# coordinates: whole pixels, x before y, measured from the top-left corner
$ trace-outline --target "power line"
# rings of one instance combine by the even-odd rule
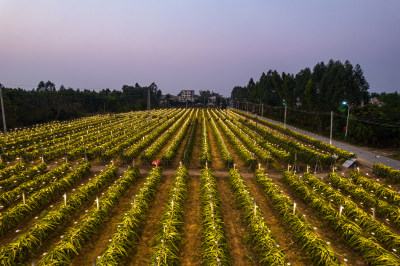
[[[390,127],[395,128],[400,128],[400,122],[390,121],[382,121],[378,122],[369,120],[364,118],[361,118],[353,115],[349,117],[349,120],[353,120],[361,122],[366,123],[377,125]],[[325,113],[320,112],[301,110],[288,107],[288,109],[292,110],[293,111],[311,114],[318,115],[330,115],[330,112],[323,112]],[[265,105],[263,106],[272,108],[276,109],[280,109],[285,107],[283,106],[277,106]],[[338,114],[334,113],[334,115],[339,117],[346,118],[348,117]],[[260,105],[262,104],[248,102],[249,104],[254,105]],[[247,103],[245,102],[238,102],[241,103]]]

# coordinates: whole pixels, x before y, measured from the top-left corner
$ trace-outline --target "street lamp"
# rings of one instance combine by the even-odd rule
[[[286,122],[287,108],[287,104],[285,100],[283,100],[282,103],[285,107],[284,116],[284,126],[286,129]]]
[[[347,105],[348,109],[348,113],[347,118],[345,130],[345,143],[346,141],[348,130],[349,115],[350,111],[350,105],[346,102],[348,101],[344,101],[343,100],[342,105]]]

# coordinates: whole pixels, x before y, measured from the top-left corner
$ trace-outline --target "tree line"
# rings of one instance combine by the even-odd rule
[[[347,140],[359,144],[383,146],[398,146],[400,142],[400,96],[397,92],[393,93],[369,93],[369,85],[364,76],[362,68],[359,64],[353,65],[348,61],[343,62],[331,60],[326,64],[323,62],[317,63],[313,69],[307,68],[300,71],[295,75],[284,72],[280,74],[276,71],[271,70],[261,76],[256,82],[251,78],[247,86],[235,86],[231,93],[231,99],[238,109],[253,111],[267,117],[282,121],[284,114],[285,105],[287,105],[287,123],[329,136],[330,124],[330,112],[334,111],[334,120],[333,133],[335,138],[343,140],[348,111],[350,107],[350,115]],[[372,98],[376,100],[374,104],[369,102]]]
[[[137,83],[133,86],[124,85],[121,90],[116,90],[104,89],[98,92],[93,90],[65,88],[62,84],[58,90],[52,81],[41,81],[35,89],[30,90],[26,90],[19,88],[2,88],[7,127],[10,128],[29,126],[38,123],[43,123],[56,120],[66,120],[81,117],[87,115],[108,112],[123,112],[146,109],[147,105],[147,94],[150,90],[151,108],[158,108],[162,93],[154,82],[148,87],[142,87]],[[2,129],[3,125],[2,119],[0,122]]]

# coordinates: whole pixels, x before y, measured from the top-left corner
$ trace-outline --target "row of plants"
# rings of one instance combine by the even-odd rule
[[[67,202],[59,204],[55,210],[49,212],[42,218],[37,221],[30,230],[5,246],[0,251],[0,260],[6,265],[13,265],[17,263],[21,263],[25,261],[34,254],[38,247],[42,245],[55,230],[61,225],[69,220],[74,213],[98,193],[115,178],[118,170],[116,166],[109,166],[108,168],[98,175],[94,177],[91,181],[77,190],[74,194],[67,198]],[[89,164],[86,163],[70,174],[78,173],[77,171],[79,168],[79,174],[89,168]]]
[[[159,119],[154,120],[150,120],[149,122],[143,124],[143,127],[138,127],[135,134],[131,137],[119,143],[115,146],[111,148],[107,149],[104,150],[102,156],[103,160],[109,160],[121,153],[126,149],[130,147],[150,133],[168,120],[168,116],[166,116]]]
[[[229,151],[226,145],[224,140],[223,140],[222,136],[215,123],[214,120],[209,113],[208,109],[207,112],[207,117],[209,117],[211,123],[210,123],[212,131],[213,134],[216,140],[219,150],[219,154],[221,155],[222,159],[228,168],[233,167],[234,161],[234,160]]]
[[[185,144],[183,152],[181,156],[181,161],[186,167],[189,166],[192,152],[193,150],[193,145],[194,147],[196,133],[199,119],[198,113],[198,109],[196,112],[195,118],[193,121],[189,135]]]
[[[303,176],[304,181],[311,187],[316,191],[322,194],[325,199],[334,204],[336,208],[340,208],[341,205],[343,213],[347,217],[351,219],[364,230],[368,233],[376,237],[376,240],[392,251],[399,255],[400,249],[400,236],[394,233],[390,228],[374,219],[372,215],[365,212],[360,208],[352,201],[348,198],[343,195],[321,180],[309,173],[305,173]]]
[[[170,118],[164,123],[160,125],[154,130],[143,136],[143,139],[136,143],[125,151],[122,155],[121,157],[126,161],[130,161],[140,153],[145,147],[149,145],[155,140],[165,131],[169,128],[184,115],[185,111],[183,110],[176,115]]]
[[[374,237],[368,234],[364,234],[363,230],[356,224],[350,220],[344,215],[340,215],[340,210],[335,209],[318,193],[309,188],[304,181],[303,181],[292,172],[287,171],[283,173],[283,179],[292,189],[292,190],[314,209],[326,223],[339,233],[349,246],[359,253],[369,265],[399,265],[400,261],[399,258],[379,245]]]
[[[358,171],[351,171],[350,173],[350,177],[353,181],[355,184],[363,186],[365,190],[373,191],[372,193],[377,197],[384,201],[393,204],[398,206],[396,207],[400,207],[400,197],[399,193],[380,184],[369,178],[364,176],[363,174]]]
[[[65,163],[60,166],[54,169],[53,169],[42,175],[39,175],[35,178],[22,184],[14,189],[0,194],[0,203],[4,209],[9,206],[15,202],[21,197],[22,193],[26,193],[26,196],[33,193],[38,189],[44,186],[62,176],[70,171],[71,166],[69,163]]]
[[[211,148],[209,140],[208,132],[207,127],[207,122],[205,118],[204,110],[202,110],[201,125],[201,141],[200,139],[201,145],[201,152],[200,161],[202,165],[211,164]]]
[[[40,261],[39,265],[69,265],[73,257],[78,254],[88,240],[90,240],[93,235],[97,233],[100,227],[106,218],[117,204],[120,198],[131,185],[132,185],[139,175],[139,170],[133,167],[127,170],[124,175],[117,180],[104,194],[99,200],[99,207],[93,206],[85,216],[78,222],[76,226],[69,230],[58,244],[49,251],[47,253],[45,257]],[[111,167],[102,173],[112,176],[117,172],[117,167]]]
[[[90,138],[86,140],[88,148],[87,155],[90,158],[100,158],[104,161],[108,161],[138,140],[144,136],[143,132],[148,130],[149,127],[154,126],[158,123],[160,123],[162,119],[175,111],[171,110],[163,113],[160,111],[154,111],[151,117],[145,118],[143,114],[132,119],[125,119],[122,121],[117,121],[116,124],[103,130],[103,136],[99,139],[100,132],[94,135]],[[84,151],[84,147],[77,147],[75,148],[77,155],[82,155]],[[136,133],[140,132],[140,134]]]
[[[172,113],[172,111],[168,111],[163,114],[159,113],[154,113],[155,117],[150,119],[146,119],[144,123],[142,117],[138,117],[138,120],[132,121],[129,124],[126,128],[128,128],[128,132],[116,138],[114,137],[108,138],[108,140],[99,145],[97,145],[89,150],[89,154],[93,154],[94,157],[102,158],[105,162],[111,159],[122,152],[126,148],[130,146],[146,134],[152,130],[159,124],[166,120],[166,116]]]
[[[116,232],[112,236],[111,240],[107,246],[106,250],[97,260],[97,265],[120,265],[123,259],[126,259],[135,247],[140,237],[143,223],[146,218],[150,202],[154,199],[156,189],[162,178],[162,167],[155,167],[149,172],[145,181],[138,192],[134,197],[131,209],[123,216],[122,220],[118,225]]]
[[[56,129],[50,128],[49,132],[43,132],[43,130],[39,129],[41,132],[37,139],[33,140],[33,142],[23,144],[18,141],[12,140],[13,137],[11,135],[11,140],[7,139],[7,143],[11,143],[12,144],[4,154],[5,157],[10,160],[14,159],[18,156],[22,156],[27,160],[32,160],[37,158],[43,154],[46,149],[52,152],[47,156],[52,156],[54,153],[54,147],[58,147],[57,151],[61,149],[60,148],[65,149],[65,144],[70,142],[72,136],[73,143],[77,141],[83,136],[89,135],[89,128],[98,128],[98,123],[104,124],[101,120],[97,119],[86,119],[82,124],[82,121],[77,125],[73,122],[66,124],[64,124]],[[29,130],[23,130],[18,132],[21,134],[27,134],[29,139]],[[108,123],[115,123],[116,121],[109,120]],[[65,134],[68,130],[69,134]],[[68,136],[68,142],[66,140]]]
[[[161,151],[163,147],[172,137],[181,127],[184,122],[188,122],[190,120],[184,120],[191,116],[190,115],[190,111],[186,111],[184,115],[178,119],[177,119],[175,123],[173,124],[146,149],[143,153],[141,157],[142,162],[146,163],[146,164],[150,163],[153,158]]]
[[[160,226],[159,231],[154,240],[153,253],[152,258],[150,263],[153,265],[177,265],[179,260],[178,257],[178,244],[180,243],[182,235],[181,233],[183,225],[184,207],[188,186],[187,188],[189,178],[188,171],[184,166],[180,166],[175,173],[174,182],[169,192],[169,196],[167,204],[160,222]]]
[[[4,167],[4,168],[0,170],[0,180],[3,180],[8,178],[15,174],[17,174],[26,169],[26,164],[19,162],[18,162],[15,164],[10,166]]]
[[[202,253],[201,251],[202,263],[205,265],[212,265],[216,266],[223,265],[230,265],[231,263],[227,241],[225,234],[225,229],[219,197],[215,178],[211,169],[209,168],[202,169],[200,178],[201,184],[201,200],[202,228]]]
[[[53,121],[48,123],[36,124],[32,127],[28,127],[11,129],[8,133],[6,139],[2,134],[0,138],[0,143],[4,145],[6,149],[14,149],[21,146],[34,144],[40,142],[53,139],[53,135],[59,137],[72,134],[75,131],[79,131],[90,126],[96,126],[101,123],[101,124],[106,123],[115,119],[118,115],[95,115],[97,116],[87,117],[81,118],[68,121]]]
[[[285,137],[282,137],[272,131],[260,123],[259,125],[250,119],[247,123],[243,118],[237,118],[237,121],[233,120],[237,123],[241,122],[240,123],[245,126],[254,131],[259,133],[266,140],[277,145],[283,149],[293,154],[297,154],[297,159],[305,163],[311,164],[315,164],[319,159],[322,164],[328,165],[331,164],[335,161],[334,160],[331,155],[323,153],[307,147],[301,144],[296,141],[291,140]],[[233,114],[233,112],[229,112]]]
[[[391,167],[378,163],[375,162],[373,166],[373,169],[376,174],[386,177],[390,183],[394,183],[396,184],[400,183],[400,170],[396,170]]]
[[[258,123],[259,122],[269,127],[277,130],[286,134],[294,137],[305,142],[309,143],[329,152],[329,153],[336,154],[339,156],[347,159],[356,157],[355,156],[355,154],[351,152],[348,152],[335,146],[329,144],[313,138],[302,134],[285,127],[265,120],[263,119],[259,119],[254,116],[238,110],[234,110],[234,112],[251,119],[253,120],[258,119]]]
[[[271,144],[265,141],[263,141],[262,137],[255,132],[250,130],[242,125],[238,123],[234,124],[232,121],[236,122],[233,118],[231,122],[228,118],[224,121],[226,121],[230,127],[236,134],[237,136],[241,136],[243,140],[251,150],[255,151],[257,155],[264,161],[271,160],[271,155],[280,160],[286,162],[291,162],[293,161],[290,153],[282,149],[278,149]],[[223,114],[222,112],[219,114]],[[268,152],[267,154],[266,149]]]
[[[262,169],[257,169],[255,172],[255,178],[258,183],[263,189],[275,208],[278,212],[285,225],[293,231],[293,235],[295,239],[306,253],[316,265],[340,265],[341,263],[337,256],[330,246],[316,233],[311,225],[298,211],[293,212],[294,203],[284,194],[278,189],[272,180]]]
[[[381,200],[374,195],[374,191],[367,191],[359,186],[354,184],[347,178],[343,177],[336,173],[331,173],[328,175],[328,179],[332,184],[333,186],[346,192],[350,195],[355,199],[359,201],[362,206],[366,208],[375,208],[376,216],[383,218],[389,219],[397,228],[400,228],[400,208]]]
[[[222,115],[223,115],[223,112],[219,112],[220,118],[224,120],[224,122],[241,141],[246,145],[248,149],[258,156],[263,162],[268,162],[272,161],[271,154],[265,150],[260,145],[260,143],[257,138],[257,134],[255,134],[239,124],[235,124],[229,119],[224,119]]]
[[[108,125],[104,128],[98,128],[97,134],[95,130],[91,132],[85,137],[85,141],[93,146],[86,150],[87,156],[89,158],[101,157],[103,150],[108,148],[119,143],[130,135],[134,135],[137,131],[136,126],[142,122],[142,116],[138,116],[129,120],[117,121]],[[72,158],[84,157],[84,149],[87,145],[71,145],[70,144],[71,148],[68,152],[68,157],[74,159]]]
[[[2,191],[2,192],[7,191],[13,189],[19,185],[30,180],[36,176],[44,173],[47,169],[47,164],[43,163],[39,163],[39,164],[26,169],[26,170],[12,176],[6,179],[0,181],[0,187]]]
[[[176,156],[176,152],[181,143],[185,136],[187,131],[189,128],[193,119],[194,111],[192,111],[192,112],[187,119],[176,135],[173,140],[167,148],[164,153],[161,159],[162,163],[165,165],[169,165],[170,161]]]
[[[87,162],[84,162],[82,165],[78,166],[75,170],[56,182],[53,182],[48,186],[36,192],[31,195],[26,199],[26,203],[20,203],[1,214],[0,219],[0,236],[4,235],[8,230],[16,226],[24,219],[28,216],[32,214],[43,206],[51,202],[55,197],[59,197],[64,191],[74,185],[77,181],[81,179],[90,172],[91,165]]]
[[[258,251],[261,258],[260,263],[264,265],[285,265],[287,264],[285,256],[280,249],[278,244],[276,243],[273,235],[264,220],[264,215],[256,203],[249,190],[245,184],[238,170],[230,169],[229,174],[229,181],[236,197],[236,201],[240,208],[242,209],[245,222],[250,231],[250,236],[254,249]]]
[[[26,150],[28,153],[36,150],[47,149],[46,153],[50,152],[56,147],[64,148],[69,145],[79,142],[84,137],[95,135],[95,132],[102,132],[97,135],[103,135],[108,131],[114,127],[120,122],[129,121],[140,116],[142,116],[140,112],[134,113],[128,113],[113,115],[99,115],[70,121],[49,123],[45,125],[38,125],[20,130],[17,129],[9,133],[5,140],[4,150],[6,155],[17,154],[24,154]]]
[[[219,126],[222,131],[238,153],[243,160],[244,160],[245,164],[251,168],[253,168],[256,166],[257,162],[253,155],[244,145],[240,139],[235,136],[235,135],[225,123],[224,124],[221,118],[220,120],[212,110],[211,113],[213,117]]]
[[[139,124],[145,114],[139,112],[138,115],[131,113],[124,114],[113,116],[114,120],[107,117],[102,117],[103,120],[99,119],[94,123],[88,122],[85,126],[81,125],[78,129],[74,126],[74,122],[64,125],[63,130],[59,129],[56,131],[59,133],[52,133],[51,138],[47,137],[45,141],[42,141],[42,137],[37,143],[36,141],[27,146],[23,147],[20,143],[20,148],[11,150],[5,153],[8,159],[13,159],[17,156],[21,157],[26,161],[34,160],[41,156],[46,158],[48,161],[65,155],[72,159],[85,156],[85,148],[87,148],[86,155],[92,158],[96,156],[95,152],[99,153],[102,150],[97,148],[105,142],[110,141],[115,138],[123,138],[126,133],[126,128],[129,128],[128,132],[133,132],[131,130],[133,123]],[[157,116],[161,111],[155,111],[153,115]],[[69,132],[69,134],[64,133]]]

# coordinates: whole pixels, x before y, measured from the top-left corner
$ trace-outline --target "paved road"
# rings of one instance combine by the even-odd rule
[[[377,154],[349,144],[342,142],[333,140],[331,144],[346,151],[355,153],[357,155],[357,159],[362,163],[371,165],[375,162],[381,163],[385,165],[393,168],[400,171],[400,161],[392,159],[387,157],[381,156]],[[324,137],[289,125],[286,125],[289,129],[314,138],[322,141],[329,144],[329,138]],[[278,124],[283,126],[283,123],[263,117],[260,118],[270,122]]]

